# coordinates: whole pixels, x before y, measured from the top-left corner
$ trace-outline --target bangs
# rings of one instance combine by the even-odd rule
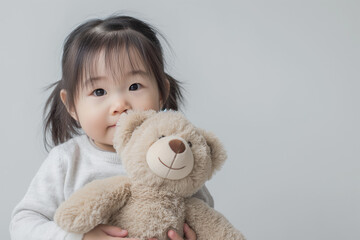
[[[99,62],[102,61],[105,66],[105,72],[111,76],[113,81],[117,81],[130,71],[144,71],[152,77],[156,79],[159,85],[165,77],[163,73],[163,65],[161,57],[157,53],[155,48],[148,39],[141,34],[128,28],[127,30],[108,32],[104,33],[104,32],[95,31],[90,34],[79,49],[84,54],[79,54],[78,58],[79,62],[79,71],[78,82],[82,88],[86,86],[88,81],[93,85],[97,77],[100,77],[98,71]]]

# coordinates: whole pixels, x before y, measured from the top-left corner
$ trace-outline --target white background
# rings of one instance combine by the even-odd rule
[[[75,1],[54,0],[50,1],[18,1],[2,0],[0,4],[0,65],[1,153],[0,170],[1,198],[0,239],[9,239],[8,227],[12,210],[24,195],[31,180],[47,154],[43,147],[42,134],[42,108],[49,92],[44,92],[43,87],[61,78],[60,61],[64,39],[77,25],[90,18],[107,16],[115,12],[123,12],[150,22],[163,32],[173,48],[173,53],[165,49],[169,73],[185,83],[187,105],[182,109],[195,125],[216,133],[226,146],[229,157],[224,168],[207,184],[215,200],[215,208],[221,212],[251,240],[257,239],[296,240],[304,239],[351,240],[360,239],[360,73],[360,2],[342,0],[334,1],[307,0],[289,1],[133,1],[95,1],[91,0]]]

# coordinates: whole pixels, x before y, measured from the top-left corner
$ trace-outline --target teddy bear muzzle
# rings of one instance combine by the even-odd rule
[[[182,179],[189,175],[193,168],[194,164],[194,158],[190,147],[186,141],[180,137],[176,136],[168,136],[160,139],[151,145],[147,152],[146,159],[148,165],[151,170],[158,176],[162,178],[174,180]]]

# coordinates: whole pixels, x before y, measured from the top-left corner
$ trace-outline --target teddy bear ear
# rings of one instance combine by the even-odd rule
[[[116,150],[119,154],[126,145],[127,144],[136,128],[140,126],[144,121],[156,113],[154,110],[141,111],[135,110],[129,110],[125,113],[121,114],[116,126],[113,142],[115,150]]]
[[[224,163],[227,158],[227,155],[222,143],[220,141],[213,133],[206,131],[202,129],[198,129],[201,135],[202,134],[203,135],[210,149],[211,158],[212,162],[212,171],[208,178],[210,178],[215,171],[220,169]]]

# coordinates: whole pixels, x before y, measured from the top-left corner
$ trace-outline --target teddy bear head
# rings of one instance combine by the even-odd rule
[[[211,133],[201,129],[197,128],[192,124],[179,112],[174,111],[156,112],[152,110],[146,111],[129,111],[121,115],[117,124],[114,136],[114,147],[121,158],[123,164],[130,178],[133,183],[158,188],[175,193],[180,196],[187,197],[195,193],[213,174],[217,170],[221,167],[226,158],[226,153],[218,138]]]

